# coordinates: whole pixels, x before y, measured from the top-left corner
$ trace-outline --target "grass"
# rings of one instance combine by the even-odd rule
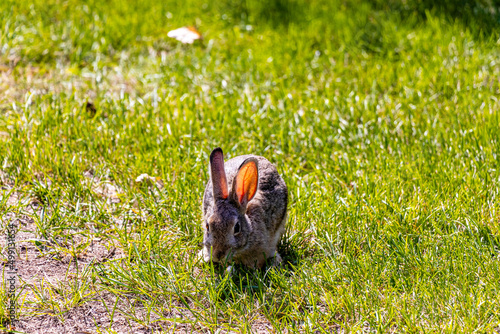
[[[31,222],[19,229],[32,235],[27,241],[41,257],[67,268],[58,282],[20,276],[19,318],[27,323],[37,317],[52,316],[64,323],[72,311],[94,302],[103,304],[109,323],[93,325],[98,332],[114,334],[117,315],[124,317],[129,325],[159,331],[330,332],[335,330],[389,332],[498,332],[500,328],[500,176],[499,29],[485,24],[497,20],[497,12],[485,9],[476,16],[471,12],[455,16],[453,12],[407,5],[403,15],[382,3],[358,0],[301,2],[275,0],[269,8],[263,1],[188,2],[180,7],[173,1],[5,1],[0,2],[0,153],[2,192],[0,211],[4,235],[7,222],[15,217]],[[219,145],[228,158],[247,153],[262,155],[275,163],[289,187],[289,225],[280,245],[286,268],[254,271],[239,267],[231,278],[220,267],[199,262],[196,256],[202,239],[200,202],[207,177],[208,153]],[[168,30],[194,24],[204,35],[203,42],[184,46],[166,37]],[[96,260],[87,256],[99,243],[110,255]],[[134,182],[144,172],[158,179],[157,183]],[[7,329],[6,306],[2,304],[0,323]],[[85,107],[87,102],[95,104],[96,113]]]

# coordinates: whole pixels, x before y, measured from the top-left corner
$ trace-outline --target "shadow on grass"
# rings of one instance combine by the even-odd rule
[[[484,34],[486,38],[493,33],[499,34],[500,28],[500,0],[447,0],[443,1],[427,0],[373,0],[371,4],[373,11],[392,12],[398,12],[404,19],[415,15],[421,20],[426,20],[428,13],[445,16],[452,21],[458,20],[478,35]],[[224,0],[219,2],[219,10],[222,14],[229,15],[236,22],[241,21],[247,23],[267,23],[276,28],[281,27],[287,27],[290,23],[304,20],[306,12],[317,13],[325,12],[325,8],[341,10],[338,2],[324,3],[320,1],[309,3],[297,0]],[[347,1],[345,4],[355,6],[359,3]],[[314,6],[323,7],[320,11],[314,10]],[[366,30],[372,30],[369,25]]]
[[[488,37],[492,34],[499,34],[500,30],[500,0],[448,0],[444,1],[426,0],[376,0],[374,3],[374,8],[380,10],[387,10],[400,12],[403,17],[408,17],[412,15],[416,15],[422,19],[426,19],[428,13],[433,13],[438,15],[442,15],[452,21],[460,21],[474,33],[479,36],[481,33]]]
[[[213,263],[214,274],[217,275],[221,283],[219,288],[226,289],[219,295],[230,299],[234,292],[241,293],[248,293],[255,296],[264,294],[268,289],[287,289],[288,280],[293,274],[305,259],[312,259],[317,249],[305,238],[299,234],[295,234],[291,235],[286,233],[281,240],[278,246],[278,252],[282,258],[282,263],[278,266],[273,266],[274,258],[269,258],[261,269],[257,269],[249,268],[242,264],[226,263]],[[223,284],[224,278],[227,277],[229,270],[232,272],[228,278],[232,284]],[[228,269],[231,265],[231,269]]]
[[[300,21],[302,18],[306,3],[298,0],[223,0],[218,3],[220,13],[224,15],[229,15],[235,23],[240,22],[245,23],[260,24],[265,23],[274,28],[287,27],[290,23]]]

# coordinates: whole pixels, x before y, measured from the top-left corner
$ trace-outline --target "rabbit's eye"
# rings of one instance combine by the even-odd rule
[[[205,225],[207,231],[209,231],[209,225],[210,224],[206,223],[206,227]]]
[[[236,223],[234,226],[234,235],[235,235],[239,234],[240,230],[240,224],[241,223],[237,222]]]

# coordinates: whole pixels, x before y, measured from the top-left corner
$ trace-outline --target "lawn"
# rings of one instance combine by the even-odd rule
[[[185,1],[0,0],[0,229],[3,267],[0,294],[0,326],[5,330],[11,328],[8,305],[7,238],[9,223],[16,227],[17,277],[15,330],[28,333],[278,332],[328,333],[337,332],[463,332],[500,333],[500,16],[498,0],[454,1],[432,7],[432,1],[300,0]],[[237,265],[232,276],[223,267],[202,262],[197,256],[203,239],[201,202],[208,175],[209,153],[220,145],[227,158],[250,153],[264,156],[276,165],[289,189],[288,224],[279,246],[284,266],[252,270]],[[166,36],[170,30],[195,25],[204,39],[188,46]]]

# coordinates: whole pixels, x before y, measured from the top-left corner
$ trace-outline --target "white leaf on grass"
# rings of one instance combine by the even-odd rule
[[[191,27],[182,27],[168,32],[167,36],[173,38],[174,38],[185,44],[191,44],[196,40],[198,40],[202,38],[202,36],[200,32],[195,29],[197,28]]]

